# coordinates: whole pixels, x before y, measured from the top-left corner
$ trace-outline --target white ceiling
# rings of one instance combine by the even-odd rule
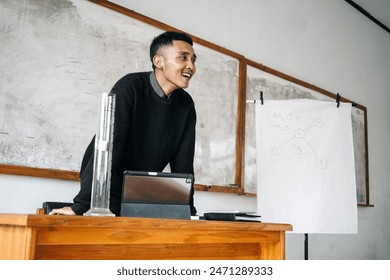
[[[354,2],[368,12],[368,13],[379,21],[388,28],[390,28],[390,0],[353,0],[353,3]]]

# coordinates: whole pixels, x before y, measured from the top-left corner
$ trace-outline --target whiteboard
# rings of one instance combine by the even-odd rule
[[[152,70],[149,58],[149,46],[153,38],[165,31],[90,2],[81,0],[66,0],[60,1],[42,0],[38,1],[2,0],[0,4],[0,92],[0,164],[78,171],[84,151],[97,129],[98,100],[103,92],[107,92],[119,78],[130,72]],[[194,48],[197,55],[197,72],[187,90],[194,99],[198,117],[195,159],[194,163],[197,184],[232,184],[234,179],[238,64],[238,60],[194,43]]]

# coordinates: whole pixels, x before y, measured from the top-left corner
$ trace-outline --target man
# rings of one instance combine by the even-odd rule
[[[130,73],[119,80],[112,89],[116,96],[114,132],[110,197],[110,211],[119,216],[121,199],[123,174],[124,170],[149,171],[162,171],[169,163],[172,172],[181,173],[194,173],[193,164],[195,145],[195,135],[196,113],[194,103],[189,94],[183,89],[188,87],[191,79],[196,71],[195,63],[196,57],[192,45],[192,40],[187,34],[176,32],[165,32],[155,38],[150,47],[150,57],[153,68],[153,72]],[[90,209],[93,169],[94,138],[93,138],[84,155],[80,172],[80,191],[75,197],[73,206],[54,210],[49,214],[80,215]],[[192,188],[190,199],[191,214],[196,215],[193,199],[194,190]]]

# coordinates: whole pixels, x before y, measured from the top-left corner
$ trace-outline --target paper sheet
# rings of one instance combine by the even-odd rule
[[[274,100],[264,101],[264,105],[256,103],[256,134],[258,181],[258,214],[262,216],[263,222],[288,223],[293,225],[293,233],[357,233],[357,207],[355,174],[350,103],[340,103],[340,107],[336,107],[336,102],[332,102],[304,99],[294,100]]]

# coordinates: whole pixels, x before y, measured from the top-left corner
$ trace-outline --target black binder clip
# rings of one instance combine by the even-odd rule
[[[336,97],[337,109],[339,107],[340,103],[340,101],[341,97],[339,93],[337,93]]]
[[[263,105],[263,100],[264,102],[263,95],[263,91],[260,91],[260,97],[261,105]]]

